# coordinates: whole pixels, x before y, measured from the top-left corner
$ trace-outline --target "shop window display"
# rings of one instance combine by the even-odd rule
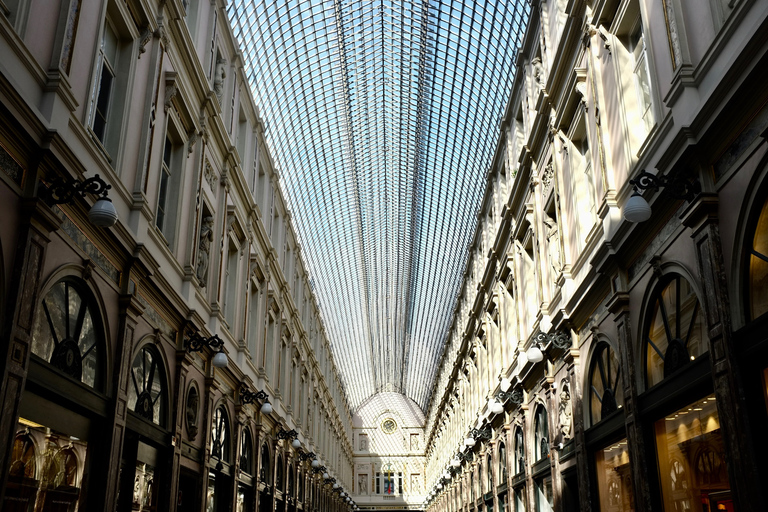
[[[629,454],[625,438],[605,448],[598,450],[595,455],[600,511],[605,512],[630,512],[635,510],[634,499],[629,460]]]
[[[81,500],[81,488],[85,473],[85,463],[88,452],[88,445],[85,441],[23,418],[19,418],[16,437],[12,449],[11,463],[2,510],[8,512],[60,510],[77,510]]]
[[[535,446],[534,448],[537,461],[549,456],[550,449],[549,446],[547,410],[543,406],[539,406],[536,412],[535,429]]]
[[[719,510],[734,510],[730,495],[730,487],[725,460],[724,447],[714,395],[710,395],[687,406],[655,422],[655,431],[659,478],[665,511],[701,510],[705,512],[713,512]]]

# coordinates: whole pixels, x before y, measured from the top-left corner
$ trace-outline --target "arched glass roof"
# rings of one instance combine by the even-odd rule
[[[266,124],[267,141],[280,175],[348,399],[353,410],[374,393],[403,392],[426,411],[467,258],[467,246],[473,236],[487,168],[495,150],[499,122],[511,88],[516,58],[530,10],[526,0],[472,1],[446,0],[311,1],[232,0],[227,11],[242,49],[253,94]]]

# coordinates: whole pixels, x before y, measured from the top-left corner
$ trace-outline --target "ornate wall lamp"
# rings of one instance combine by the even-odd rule
[[[293,429],[289,431],[281,428],[278,434],[278,439],[285,439],[292,440],[291,445],[293,448],[297,449],[301,447],[301,443],[298,439],[298,432]]]
[[[188,352],[200,352],[206,347],[217,351],[212,361],[213,366],[222,368],[227,367],[228,361],[227,355],[223,351],[224,342],[219,336],[215,334],[208,338],[202,336],[197,332],[190,334],[185,341],[185,347]]]
[[[465,446],[471,447],[475,446],[477,440],[491,440],[491,430],[489,426],[484,427],[480,429],[474,428],[470,430],[468,437],[464,441]]]
[[[315,461],[320,462],[316,459],[315,459],[312,464],[313,468],[313,472],[314,474],[323,473],[323,478],[329,477],[327,471],[326,473],[327,467],[318,465],[317,467],[313,466]]]
[[[243,387],[240,392],[241,403],[244,405],[252,403],[257,400],[264,401],[259,411],[263,414],[267,415],[272,413],[273,409],[266,392],[259,390],[255,392],[250,391]]]
[[[494,397],[502,404],[509,400],[515,405],[519,405],[523,402],[524,396],[522,390],[518,388],[513,390],[503,391],[499,391]]]
[[[118,218],[117,212],[108,195],[108,190],[112,188],[96,174],[94,177],[86,179],[82,182],[74,178],[65,179],[58,177],[53,180],[48,188],[40,190],[40,197],[49,205],[72,203],[76,197],[85,198],[86,194],[92,194],[100,196],[96,202],[89,211],[88,216],[90,222],[94,225],[102,227],[110,227],[114,225]]]
[[[527,349],[525,354],[528,360],[534,363],[540,362],[545,358],[541,348],[551,344],[563,350],[571,347],[571,339],[567,332],[563,331],[556,331],[552,333],[544,332],[539,332],[536,336],[532,345]]]
[[[307,453],[300,449],[299,448],[298,454],[299,452],[299,456],[300,462],[305,462],[306,460],[313,459],[312,462],[314,465],[316,454],[312,452]],[[319,460],[318,462],[318,467],[319,465]]]
[[[649,219],[652,213],[651,207],[641,194],[639,189],[646,190],[650,188],[657,190],[663,186],[663,191],[669,198],[680,199],[690,202],[701,192],[701,185],[698,180],[685,177],[678,173],[671,177],[655,175],[642,170],[635,179],[629,181],[633,186],[633,193],[624,206],[623,211],[624,218],[630,222],[643,222]]]

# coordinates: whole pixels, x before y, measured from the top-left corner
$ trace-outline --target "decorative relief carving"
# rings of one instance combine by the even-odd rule
[[[167,113],[172,104],[173,99],[176,95],[178,91],[175,81],[171,83],[166,83],[165,95],[164,108],[164,112]]]
[[[225,69],[226,61],[223,57],[219,57],[216,62],[216,69],[214,79],[214,92],[217,99],[220,105],[222,101],[224,81],[226,77],[226,71]]]
[[[554,168],[552,162],[550,161],[545,168],[544,172],[541,179],[543,191],[543,194],[545,197],[553,182],[554,176]]]
[[[544,213],[544,217],[543,221],[547,229],[546,236],[550,263],[552,270],[552,279],[556,280],[562,268],[562,256],[560,246],[560,239],[559,228],[555,219]]]
[[[533,74],[533,78],[539,90],[541,91],[545,90],[546,81],[546,77],[544,68],[541,59],[537,56],[532,60]]]
[[[147,26],[142,33],[140,40],[138,58],[140,59],[142,54],[146,52],[146,46],[148,45],[154,34]]]
[[[191,155],[193,153],[194,147],[197,142],[199,138],[199,136],[197,132],[192,132],[188,137],[187,156]]]
[[[673,6],[668,0],[663,0],[665,19],[672,60],[672,65],[673,69],[677,69],[678,65],[682,62],[682,54],[679,37],[679,33]]]
[[[572,422],[572,418],[571,395],[569,389],[568,381],[561,384],[561,390],[559,398],[559,413],[560,433],[566,438],[570,437]]]
[[[216,173],[210,163],[206,160],[204,171],[204,177],[209,186],[211,190],[215,190],[215,186],[218,180]]]

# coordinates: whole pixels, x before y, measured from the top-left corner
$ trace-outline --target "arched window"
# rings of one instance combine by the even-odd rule
[[[286,494],[287,492],[288,497],[293,497],[294,485],[294,469],[292,465],[290,465],[288,470],[287,489]]]
[[[271,475],[271,465],[269,449],[265,442],[261,447],[259,478],[261,482],[265,482],[269,486],[270,482],[269,476]]]
[[[549,452],[549,444],[547,410],[542,406],[538,406],[535,417],[535,447],[534,447],[536,459],[538,461],[548,456]]]
[[[55,284],[46,295],[37,311],[32,340],[32,353],[51,363],[55,367],[70,377],[95,389],[101,389],[103,378],[103,332],[98,312],[91,294],[84,285],[73,280],[67,279]]]
[[[251,475],[253,474],[253,453],[250,429],[246,427],[242,429],[240,448],[240,469],[245,473]]]
[[[281,454],[277,458],[277,464],[275,481],[275,485],[276,489],[283,490],[284,481],[284,477],[283,460]]]
[[[515,452],[514,469],[516,475],[524,472],[526,462],[525,461],[525,448],[523,430],[518,426],[515,431],[514,440],[514,454]]]
[[[212,457],[221,461],[230,463],[229,436],[229,422],[225,406],[221,405],[215,409],[212,425],[211,440],[212,445],[211,452]]]
[[[499,445],[499,449],[498,456],[499,458],[498,463],[498,467],[499,485],[504,484],[507,480],[507,460],[506,449],[505,445],[502,441]]]
[[[490,454],[487,457],[487,462],[486,466],[487,470],[487,481],[488,485],[487,492],[491,492],[494,487],[493,481],[492,462],[492,458]]]
[[[753,320],[768,312],[768,197],[763,205],[756,223],[749,250],[749,262],[748,285],[750,320]]]
[[[617,354],[608,343],[600,342],[593,356],[590,369],[590,418],[593,425],[597,423],[623,405],[623,395],[621,387],[621,370]]]
[[[298,500],[301,502],[305,501],[304,500],[304,479],[303,475],[301,471],[299,471],[298,474],[297,482],[298,492]]]
[[[146,345],[136,354],[131,367],[131,379],[128,392],[128,407],[142,417],[164,427],[166,422],[166,403],[167,389],[164,369],[156,348],[150,345]]]
[[[32,439],[29,435],[21,434],[15,438],[12,450],[12,460],[8,475],[12,479],[35,479],[36,475],[36,452],[34,443]]]
[[[704,319],[700,309],[699,301],[688,281],[678,274],[672,274],[662,284],[652,298],[652,308],[646,334],[646,365],[648,388],[656,384],[707,351],[707,345],[703,337],[704,331]]]

